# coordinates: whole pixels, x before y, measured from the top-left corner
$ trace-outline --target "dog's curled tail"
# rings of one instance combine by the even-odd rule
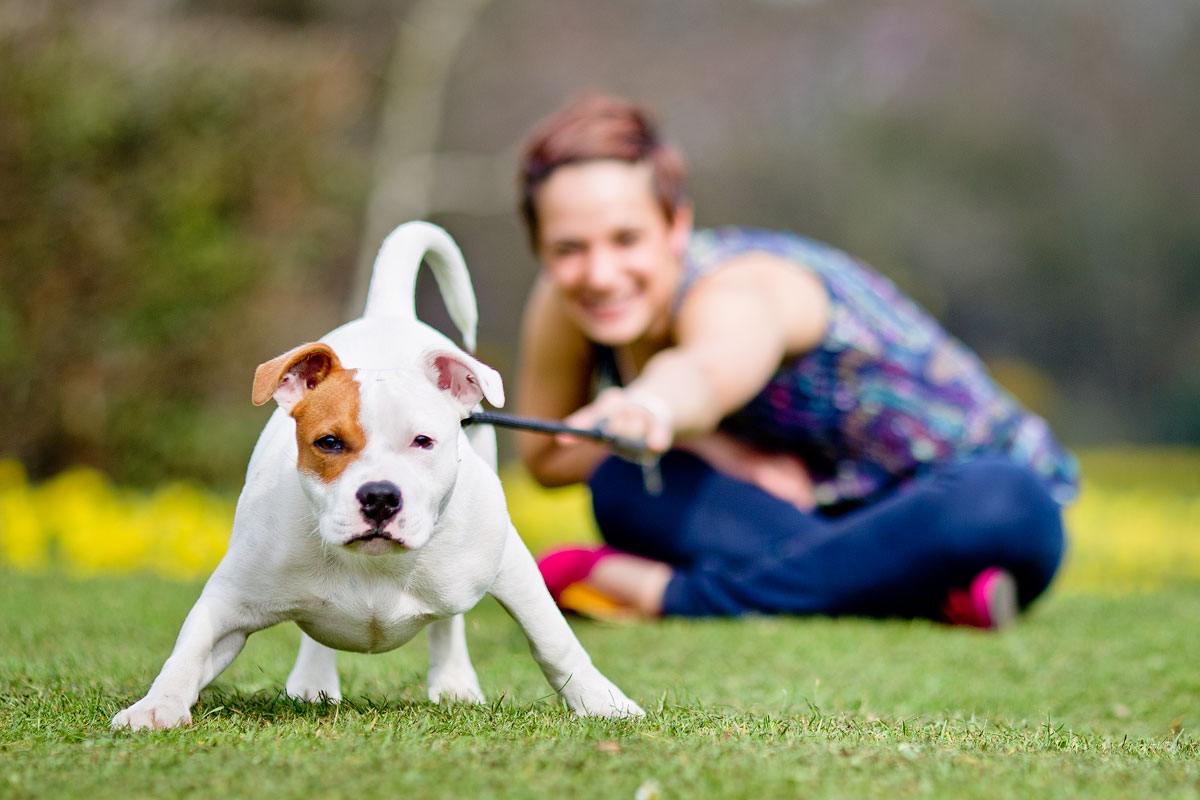
[[[385,238],[376,258],[363,317],[396,316],[416,320],[415,291],[418,270],[423,260],[430,265],[450,317],[460,332],[465,349],[470,353],[475,351],[478,314],[476,300],[469,274],[460,250],[452,238],[443,228],[427,222],[415,221],[399,225]]]

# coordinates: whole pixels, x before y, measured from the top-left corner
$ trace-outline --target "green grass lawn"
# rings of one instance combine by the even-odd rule
[[[1200,586],[1184,584],[1126,597],[1054,593],[1014,628],[994,635],[920,622],[767,618],[610,626],[580,621],[572,623],[600,668],[651,713],[641,721],[574,719],[553,700],[516,627],[491,600],[467,616],[471,651],[490,704],[480,707],[430,705],[424,698],[425,638],[391,654],[341,657],[345,703],[311,707],[280,697],[298,636],[288,625],[256,635],[233,666],[200,699],[190,729],[153,733],[109,732],[108,720],[119,708],[141,696],[161,665],[200,586],[144,577],[73,580],[0,571],[0,797],[466,797],[1041,797],[1200,797],[1200,638]]]

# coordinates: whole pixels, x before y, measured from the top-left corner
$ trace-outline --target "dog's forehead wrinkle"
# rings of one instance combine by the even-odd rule
[[[436,438],[444,438],[458,426],[458,420],[449,404],[441,401],[440,395],[424,377],[394,371],[382,377],[369,375],[361,376],[363,389],[362,406],[363,422],[378,438],[395,446],[408,446],[412,437],[423,434]]]

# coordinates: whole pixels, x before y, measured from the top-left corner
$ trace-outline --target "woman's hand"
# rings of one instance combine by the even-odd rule
[[[647,450],[659,454],[669,449],[674,438],[671,412],[665,401],[643,390],[635,388],[609,388],[598,394],[595,400],[568,416],[563,422],[573,427],[585,429],[599,429],[608,433],[644,443]],[[563,444],[574,442],[575,438],[561,434],[557,439]]]

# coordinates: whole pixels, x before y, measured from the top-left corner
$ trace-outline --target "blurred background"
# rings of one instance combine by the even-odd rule
[[[85,464],[134,486],[183,477],[221,491],[239,486],[251,446],[269,411],[249,404],[254,366],[359,314],[364,273],[383,235],[400,221],[425,217],[448,228],[466,254],[481,302],[481,356],[512,380],[520,306],[536,272],[514,212],[515,148],[528,127],[582,89],[609,90],[649,105],[687,156],[699,225],[741,224],[792,230],[832,242],[887,274],[985,358],[1000,381],[1048,419],[1071,446],[1200,444],[1200,10],[1194,0],[917,0],[902,4],[844,0],[607,0],[77,0],[73,2],[6,0],[0,7],[0,403],[6,422],[0,456],[18,461],[34,480]],[[433,282],[422,280],[419,305],[424,318],[446,327]]]

